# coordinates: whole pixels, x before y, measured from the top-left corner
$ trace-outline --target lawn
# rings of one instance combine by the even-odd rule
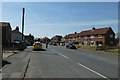
[[[120,53],[120,49],[111,49],[106,51],[111,52],[119,53],[118,52]]]

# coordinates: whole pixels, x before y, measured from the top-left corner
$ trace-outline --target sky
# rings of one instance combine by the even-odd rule
[[[96,28],[111,27],[115,33],[118,33],[118,3],[116,2],[3,2],[2,5],[2,21],[9,22],[10,22],[12,29],[15,29],[17,25],[18,26],[19,26],[21,33],[22,31],[22,26],[21,28],[22,22],[22,9],[24,6],[25,10],[25,26],[24,24],[25,29],[24,34],[31,34],[35,36],[36,37],[41,37],[39,38],[45,37],[45,36],[50,38],[55,35],[61,35],[63,36],[72,33],[76,32],[80,32],[84,30],[87,30],[92,29],[93,25]]]

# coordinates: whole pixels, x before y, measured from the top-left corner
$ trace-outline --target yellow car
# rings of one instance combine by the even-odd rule
[[[35,42],[32,47],[34,51],[35,50],[41,50],[42,48],[42,44],[39,42]]]

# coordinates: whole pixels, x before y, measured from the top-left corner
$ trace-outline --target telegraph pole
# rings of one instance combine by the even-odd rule
[[[23,11],[22,18],[22,40],[23,42],[24,32],[24,20],[25,8],[23,8],[23,9],[22,13]]]

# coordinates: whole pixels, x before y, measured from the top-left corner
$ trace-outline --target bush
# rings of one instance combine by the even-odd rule
[[[21,43],[20,45],[19,43],[18,50],[22,51],[26,48],[26,44],[25,43]]]

